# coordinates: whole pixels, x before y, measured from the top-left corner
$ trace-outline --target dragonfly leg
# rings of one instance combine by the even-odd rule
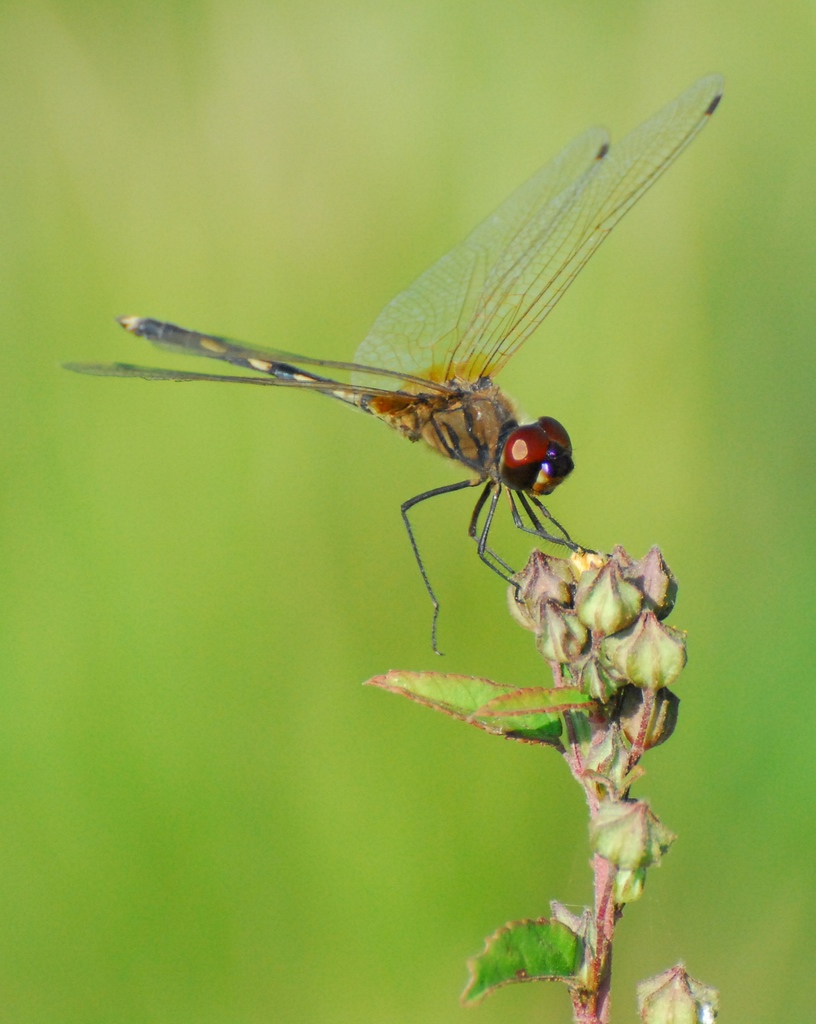
[[[401,513],[415,559],[433,606],[432,631],[431,635],[433,652],[437,654],[441,654],[437,646],[437,624],[440,607],[423,562],[416,539],[408,514],[411,508],[428,499],[437,496],[454,492],[474,485],[474,481],[470,479],[463,481],[426,491],[404,502],[401,506]]]
[[[495,573],[507,582],[512,582],[515,571],[488,546],[488,539],[501,491],[501,485],[494,484],[491,480],[484,489],[471,518],[469,534],[477,542],[477,552],[480,559]],[[482,508],[487,500],[489,494],[490,499],[483,527],[477,534],[477,521]]]
[[[514,575],[514,570],[497,553],[487,546],[487,539],[485,535],[483,545],[479,530],[478,521],[485,504],[494,486],[493,482],[489,481],[483,489],[472,514],[467,534],[477,543],[477,548],[480,559],[486,563],[490,568],[504,579],[506,579],[505,572],[499,572],[494,565],[488,561],[487,557],[494,559],[497,564],[510,575]],[[495,504],[498,499],[498,489],[494,495],[492,503],[495,511]],[[489,512],[490,518],[492,519],[493,512]]]
[[[521,496],[520,492],[513,492],[508,489],[508,496],[513,522],[516,528],[528,534],[550,541],[556,540],[549,534],[529,507],[524,509],[530,518],[532,526],[526,525],[519,512],[516,503],[517,499],[521,500]]]
[[[536,498],[530,498],[539,510],[562,532],[563,537],[556,536],[548,531],[544,525],[538,518],[530,505],[526,495],[521,492],[512,492],[508,490],[508,493],[514,525],[524,532],[549,542],[565,546],[574,551],[580,549],[571,539],[564,528],[554,519],[546,508]],[[533,526],[526,526],[515,504],[517,498]]]
[[[560,529],[564,536],[564,540],[557,543],[563,544],[571,551],[588,551],[592,554],[598,555],[594,548],[585,548],[583,544],[575,544],[575,543],[561,524],[550,511],[549,509],[544,506],[540,500],[533,495],[529,495],[529,499],[540,511],[544,513],[553,525]]]

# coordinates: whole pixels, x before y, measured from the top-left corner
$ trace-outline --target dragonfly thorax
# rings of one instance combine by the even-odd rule
[[[517,426],[516,411],[513,402],[490,381],[485,379],[472,383],[455,380],[445,395],[426,394],[418,397],[402,415],[403,424],[410,426],[409,436],[424,441],[439,453],[466,466],[481,478],[497,477],[503,442],[509,431]],[[382,416],[386,402],[379,402],[375,411]],[[394,414],[390,409],[387,417],[394,426]]]
[[[567,431],[559,421],[551,417],[541,417],[535,423],[517,427],[510,432],[504,443],[499,467],[501,480],[509,489],[541,495],[550,494],[573,470],[572,445]]]

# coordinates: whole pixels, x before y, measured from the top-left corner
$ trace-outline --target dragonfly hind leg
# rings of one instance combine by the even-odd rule
[[[434,653],[441,654],[437,645],[437,624],[440,606],[424,565],[408,513],[414,506],[432,497],[454,492],[474,485],[474,481],[469,479],[424,492],[409,499],[401,504],[401,514],[406,531],[408,535],[414,557],[433,606],[432,628],[431,632],[432,646]]]

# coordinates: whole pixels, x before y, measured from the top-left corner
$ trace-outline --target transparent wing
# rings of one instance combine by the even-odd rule
[[[470,379],[496,374],[552,309],[582,267],[621,218],[675,160],[707,122],[719,102],[724,85],[721,76],[705,77],[610,149],[604,159],[516,233],[491,270],[475,312],[450,358],[451,368],[466,366]]]
[[[154,381],[158,380],[179,382],[194,381],[222,382],[271,387],[286,387],[313,391],[328,395],[353,405],[365,407],[365,399],[379,395],[393,397],[395,393],[392,389],[382,389],[374,387],[360,386],[318,378],[279,376],[273,375],[254,377],[171,370],[119,363],[108,364],[90,363],[63,363],[63,368],[80,374],[113,377],[128,377]]]
[[[407,289],[398,295],[383,309],[355,354],[355,362],[433,381],[446,381],[452,353],[457,347],[479,304],[488,278],[500,255],[528,224],[538,219],[575,179],[587,173],[605,151],[608,142],[605,130],[593,128],[577,138],[558,156],[513,193],[498,209],[462,242],[428,269]]]
[[[180,382],[189,381],[206,381],[240,383],[265,386],[277,385],[278,380],[259,377],[246,377],[183,371],[178,371],[119,363],[108,364],[92,363],[63,363],[63,368],[73,372],[95,376],[128,377],[149,380],[163,380]]]
[[[118,318],[118,322],[129,332],[146,339],[159,348],[182,354],[206,357],[275,377],[278,383],[295,383],[305,387],[317,387],[319,382],[340,383],[302,369],[304,365],[351,371],[358,377],[357,386],[362,389],[374,377],[392,376],[396,378],[388,390],[395,388],[398,383],[412,382],[421,385],[423,389],[444,392],[448,390],[444,385],[431,383],[422,378],[396,374],[391,375],[388,370],[363,366],[355,363],[318,359],[278,350],[251,347],[225,338],[186,329],[175,324],[154,319],[131,316]],[[187,374],[177,379],[203,379],[201,374]]]
[[[358,359],[443,381],[456,375],[471,380],[496,374],[550,311],[580,270],[617,222],[671,164],[707,122],[722,95],[723,79],[716,75],[702,79],[607,152],[599,129],[583,135],[518,191],[483,225],[386,307],[358,351]]]

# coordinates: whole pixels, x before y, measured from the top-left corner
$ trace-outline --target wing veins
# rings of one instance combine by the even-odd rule
[[[554,201],[556,216],[543,227],[543,235],[526,240],[526,247],[518,243],[523,229],[513,238],[519,249],[509,265],[503,268],[492,288],[484,294],[453,359],[465,360],[482,374],[497,372],[553,308],[577,273],[615,225],[668,168],[704,127],[723,84],[717,75],[702,80],[611,149],[608,155],[567,190],[574,192],[565,205],[563,195]],[[525,284],[514,298],[514,290],[525,271],[566,222],[568,226],[562,243],[556,243],[531,280]],[[499,316],[502,305],[510,305],[513,324],[505,334],[506,315]],[[590,200],[583,211],[580,203],[589,192]],[[549,267],[552,271],[545,282],[540,279]],[[617,179],[606,184],[605,178],[615,175]],[[678,134],[673,146],[664,148]],[[598,190],[592,202],[591,190]]]
[[[443,383],[434,383],[420,377],[344,361],[328,360],[309,357],[283,351],[253,347],[218,336],[190,330],[169,322],[159,321],[151,318],[121,317],[118,322],[128,331],[165,350],[214,359],[242,366],[255,372],[277,376],[282,372],[297,372],[297,364],[318,366],[349,371],[362,375],[394,377],[405,383],[413,383],[434,391],[445,392],[449,390]],[[269,363],[268,369],[253,363]]]
[[[260,386],[292,388],[314,391],[337,397],[336,392],[361,397],[381,395],[390,396],[401,393],[393,390],[362,386],[327,380],[295,380],[265,376],[259,377],[202,373],[189,371],[176,371],[163,368],[144,367],[132,364],[118,363],[109,364],[89,363],[66,363],[62,366],[70,371],[88,375],[128,377],[150,380],[163,380],[180,382],[197,381],[225,382]]]

